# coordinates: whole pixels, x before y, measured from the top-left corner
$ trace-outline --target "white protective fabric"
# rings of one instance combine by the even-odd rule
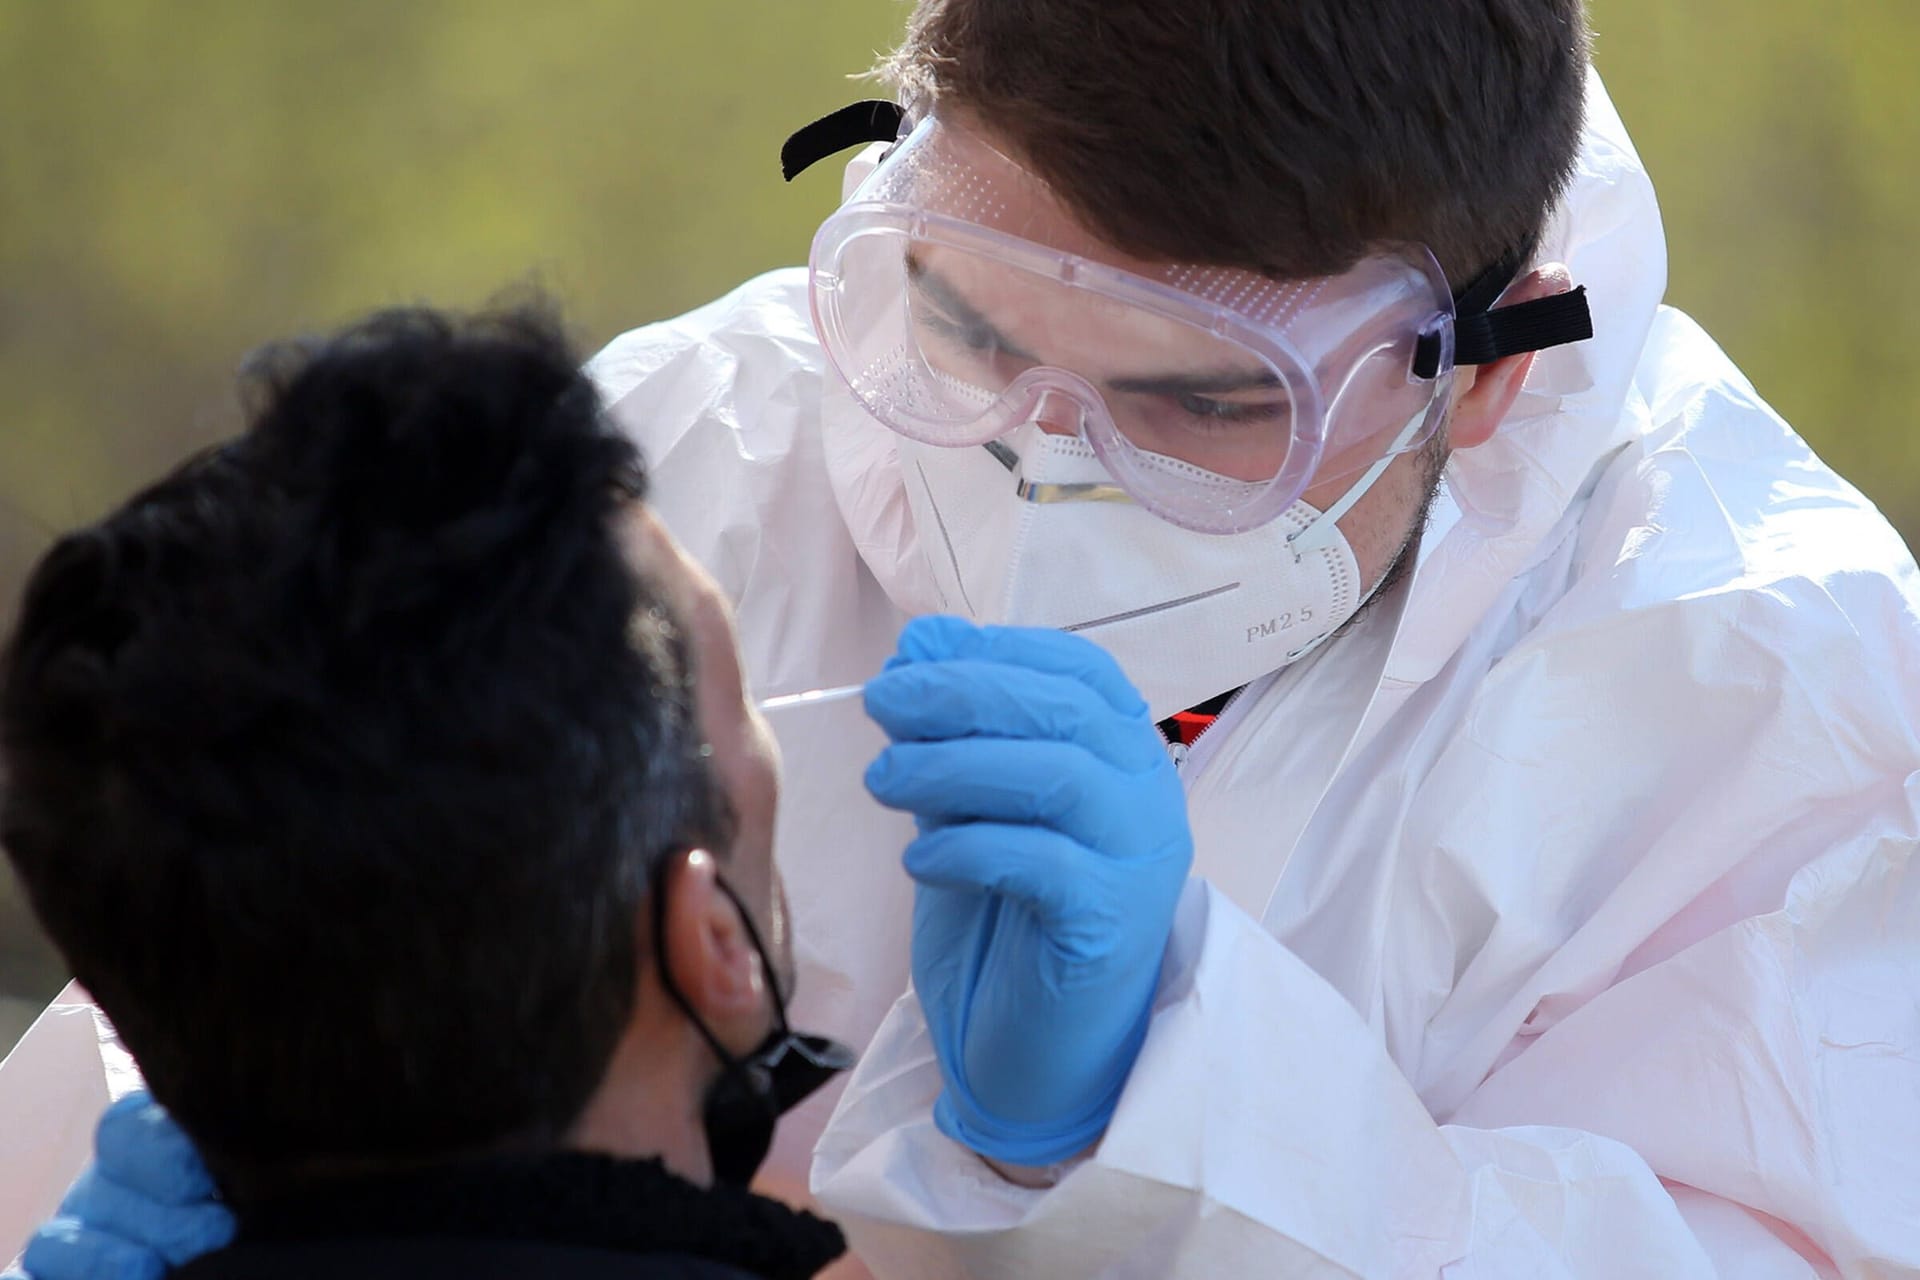
[[[872,1046],[848,1087],[816,1099],[783,1126],[770,1171],[790,1184],[839,1095],[812,1171],[817,1192],[879,1276],[1896,1276],[1920,1272],[1920,833],[1920,574],[1871,504],[1821,465],[1689,319],[1665,308],[1662,233],[1648,180],[1596,79],[1575,188],[1545,247],[1591,289],[1598,338],[1541,356],[1522,402],[1492,442],[1456,457],[1415,576],[1348,634],[1244,693],[1186,761],[1200,878],[1183,901],[1149,1039],[1107,1137],[1047,1190],[1010,1185],[931,1126],[937,1071],[906,983],[910,887],[898,863],[912,827],[865,797],[859,775],[882,741],[854,702],[793,710],[776,721],[787,769],[777,845],[794,907],[801,972],[794,1024]],[[878,668],[904,618],[862,560],[893,564],[915,536],[904,497],[880,493],[853,537],[828,484],[819,420],[823,365],[807,321],[804,274],[765,276],[699,311],[622,336],[591,364],[616,416],[646,447],[657,508],[737,602],[747,666],[766,694],[855,682]],[[55,1193],[73,1168],[34,1168]],[[66,1069],[101,1072],[85,1044]]]

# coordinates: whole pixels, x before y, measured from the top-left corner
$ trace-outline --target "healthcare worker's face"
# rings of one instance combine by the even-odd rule
[[[947,374],[972,385],[1001,386],[1035,363],[1072,369],[1102,388],[1128,388],[1165,382],[1167,371],[1189,361],[1196,372],[1212,372],[1220,361],[1220,343],[1209,334],[1130,309],[1104,308],[1070,291],[1047,287],[1016,269],[929,244],[917,247],[910,265],[909,300],[922,350]],[[1480,368],[1458,368],[1447,425],[1421,448],[1397,458],[1337,524],[1371,587],[1414,545],[1450,449],[1472,447],[1488,439],[1520,388],[1531,354]],[[1259,480],[1274,474],[1285,454],[1284,444],[1266,452],[1248,445],[1285,394],[1251,380],[1246,388],[1211,395],[1108,394],[1108,407],[1134,442],[1240,479]],[[1365,461],[1306,488],[1302,499],[1322,511],[1339,501],[1354,483]],[[1506,297],[1511,302],[1565,289],[1564,269],[1550,270],[1519,281]],[[1055,207],[1037,206],[1000,215],[1006,223],[1047,228],[1063,216]],[[1153,267],[1114,250],[1089,254],[1114,266],[1148,275]],[[1041,415],[1042,430],[1071,434],[1078,424]],[[969,116],[968,126],[1010,155],[1011,149]],[[982,359],[999,362],[992,370],[978,367]],[[1380,424],[1384,433],[1399,425],[1397,420]],[[975,331],[991,335],[987,342],[970,336]]]
[[[773,737],[746,692],[730,605],[711,578],[679,545],[645,505],[632,502],[621,514],[623,545],[633,566],[648,579],[680,626],[694,671],[694,691],[699,727],[710,750],[713,775],[731,807],[735,822],[732,844],[717,870],[746,906],[765,943],[783,992],[792,992],[792,948],[785,895],[771,856],[779,781],[779,758]]]

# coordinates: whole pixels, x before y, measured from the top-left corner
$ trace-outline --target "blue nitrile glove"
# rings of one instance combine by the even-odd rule
[[[216,1199],[216,1187],[193,1145],[168,1114],[143,1091],[120,1098],[105,1111],[96,1131],[95,1161],[70,1188],[55,1217],[40,1227],[23,1254],[22,1264],[35,1280],[158,1280],[169,1269],[230,1243],[236,1230],[232,1213]]]
[[[921,833],[906,850],[905,867],[916,883],[911,969],[946,1085],[934,1114],[943,1133],[985,1155],[1014,1164],[1045,1165],[1078,1153],[1104,1133],[1144,1038],[1163,953],[1193,854],[1184,791],[1146,705],[1105,650],[1059,631],[975,626],[954,617],[925,617],[908,624],[886,669],[865,686],[865,708],[893,740],[867,770],[866,785],[880,803],[915,814]]]

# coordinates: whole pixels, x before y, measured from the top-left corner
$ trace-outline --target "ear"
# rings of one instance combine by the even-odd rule
[[[1514,404],[1538,353],[1529,352],[1507,357],[1486,365],[1461,367],[1455,375],[1454,409],[1448,426],[1448,438],[1452,449],[1474,448],[1490,439]],[[1496,309],[1570,291],[1573,283],[1566,265],[1555,263],[1540,267],[1511,285],[1496,305]]]
[[[718,866],[711,853],[697,848],[680,859],[663,877],[664,951],[676,984],[699,1018],[728,1049],[741,1055],[752,1051],[765,1036],[769,1019],[770,997],[766,987],[768,978],[737,908],[719,884]]]

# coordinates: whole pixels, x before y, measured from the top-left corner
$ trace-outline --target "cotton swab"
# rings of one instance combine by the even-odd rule
[[[758,702],[758,708],[762,713],[806,705],[821,705],[842,701],[860,694],[864,688],[864,683],[820,689],[771,697]]]

